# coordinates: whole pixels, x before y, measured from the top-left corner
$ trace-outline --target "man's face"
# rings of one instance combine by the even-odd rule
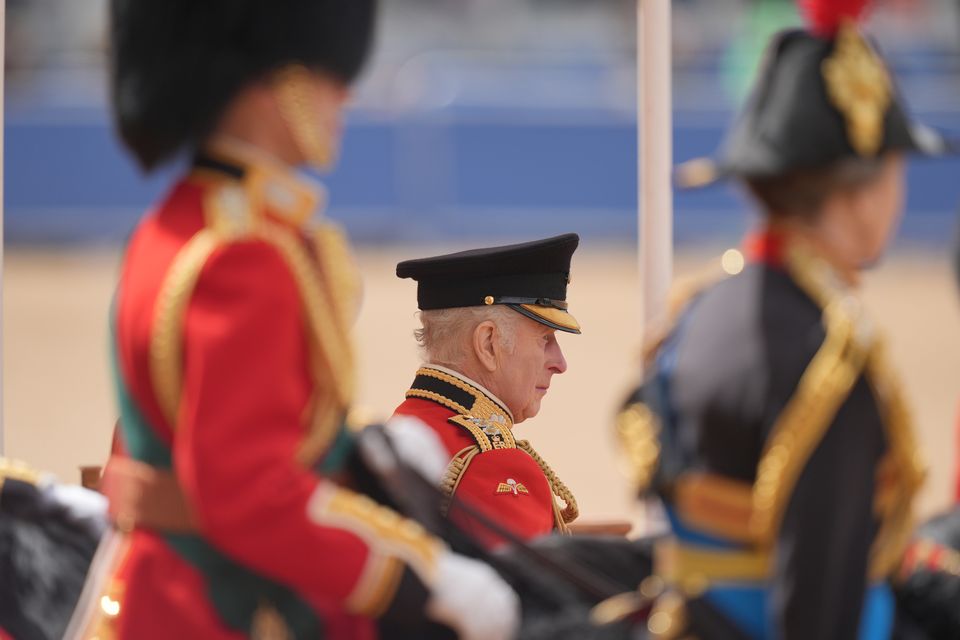
[[[568,367],[555,335],[556,331],[542,324],[522,316],[517,323],[513,352],[505,352],[503,364],[496,373],[497,379],[496,389],[492,389],[507,405],[513,414],[514,421],[518,423],[534,416],[539,412],[541,400],[547,392],[553,375],[563,373]]]

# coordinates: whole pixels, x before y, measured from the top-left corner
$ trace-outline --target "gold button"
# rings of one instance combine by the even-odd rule
[[[486,305],[490,305],[494,304],[494,297],[489,295],[484,298],[484,302]]]

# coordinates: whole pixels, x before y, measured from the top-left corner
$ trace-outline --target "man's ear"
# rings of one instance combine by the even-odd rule
[[[488,372],[493,372],[497,370],[498,366],[498,357],[499,343],[496,324],[490,320],[485,320],[476,326],[473,332],[472,346],[476,357],[480,365]]]

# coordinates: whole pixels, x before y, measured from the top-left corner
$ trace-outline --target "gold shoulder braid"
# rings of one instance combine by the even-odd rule
[[[239,182],[225,181],[209,188],[205,196],[204,210],[207,226],[190,239],[173,261],[160,290],[155,310],[155,323],[150,348],[150,373],[159,403],[169,423],[174,426],[182,388],[182,332],[186,310],[204,264],[216,249],[238,240],[261,240],[273,246],[286,262],[297,285],[310,330],[312,370],[317,391],[312,404],[312,418],[309,422],[309,432],[297,454],[302,463],[311,464],[325,451],[335,434],[338,422],[353,395],[353,358],[348,333],[357,287],[341,292],[348,279],[341,262],[334,268],[331,263],[342,260],[346,247],[336,229],[322,224],[314,237],[317,256],[312,255],[300,228],[282,225],[267,218],[262,205],[266,196],[258,190],[268,188],[261,172],[251,172],[255,179]]]
[[[639,496],[648,491],[659,460],[660,448],[659,442],[660,428],[659,420],[644,403],[638,402],[629,405],[618,414],[615,421],[616,431],[623,450],[635,495]]]
[[[808,460],[828,430],[836,413],[848,396],[861,372],[866,360],[866,352],[854,342],[852,322],[832,306],[825,309],[826,339],[802,375],[796,390],[777,419],[758,466],[756,481],[753,488],[753,509],[750,528],[760,541],[768,543],[775,537],[793,489]]]
[[[890,575],[895,569],[914,529],[913,501],[926,477],[926,464],[916,442],[910,414],[900,380],[895,371],[887,362],[885,344],[878,340],[871,352],[867,365],[868,378],[881,405],[888,442],[888,450],[882,462],[875,505],[882,524],[871,551],[871,577],[875,578]]]
[[[925,476],[924,465],[915,442],[910,419],[899,381],[886,363],[882,342],[862,314],[858,301],[838,287],[829,268],[796,242],[787,247],[787,266],[794,280],[824,310],[827,338],[802,377],[796,394],[788,403],[774,428],[758,468],[757,480],[754,485],[751,530],[761,543],[770,543],[775,536],[796,480],[861,373],[865,372],[880,407],[888,443],[887,451],[878,471],[878,488],[875,503],[882,524],[871,551],[871,578],[888,576],[900,558],[913,526],[911,504]]]
[[[698,472],[684,474],[676,483],[674,504],[681,519],[698,529],[748,545],[744,553],[702,551],[668,540],[657,546],[656,574],[688,594],[699,592],[711,582],[765,580],[771,570],[770,555],[797,480],[861,375],[870,383],[882,418],[888,447],[878,466],[873,508],[881,524],[870,551],[869,578],[875,580],[889,577],[897,567],[913,527],[911,504],[924,476],[924,466],[917,449],[900,385],[886,363],[883,346],[855,297],[841,285],[832,269],[797,241],[787,245],[785,264],[794,282],[821,308],[826,332],[825,340],[806,368],[795,391],[778,418],[762,454],[754,485]]]
[[[472,445],[461,450],[452,458],[441,481],[440,487],[445,499],[444,503],[441,507],[441,511],[445,515],[447,514],[451,500],[464,474],[470,463],[476,455],[480,453],[480,446]]]

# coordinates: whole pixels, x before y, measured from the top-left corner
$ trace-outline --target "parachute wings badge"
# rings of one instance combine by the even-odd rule
[[[528,489],[521,483],[512,478],[508,478],[505,482],[500,482],[497,487],[496,492],[498,494],[511,493],[514,495],[529,494]]]

